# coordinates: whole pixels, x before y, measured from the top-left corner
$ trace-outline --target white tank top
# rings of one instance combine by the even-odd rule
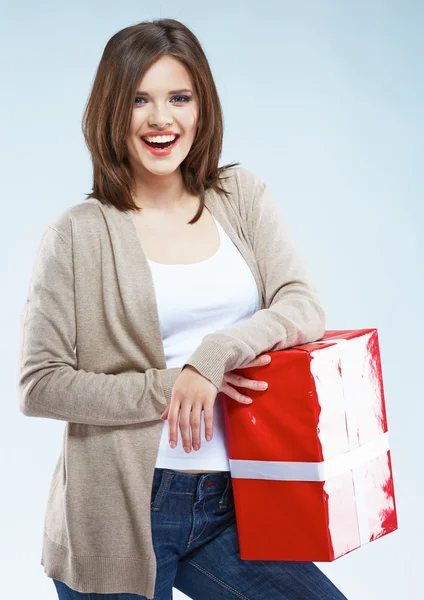
[[[220,246],[216,253],[208,259],[192,264],[167,264],[157,263],[147,258],[152,273],[167,368],[180,367],[200,344],[205,335],[241,322],[249,318],[258,310],[259,302],[257,286],[251,270],[235,245],[213,215],[220,237]],[[181,432],[178,426],[178,444],[173,450],[168,444],[168,420],[164,422],[156,463],[157,468],[230,471],[226,442],[222,402],[237,402],[232,399],[222,397],[222,393],[218,393],[215,401],[214,412],[213,439],[208,443],[205,439],[204,412],[201,413],[201,447],[199,451],[192,450],[187,454],[182,447]]]

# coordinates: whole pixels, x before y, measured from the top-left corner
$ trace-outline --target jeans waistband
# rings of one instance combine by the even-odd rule
[[[200,498],[206,494],[220,491],[225,492],[231,484],[230,471],[215,472],[207,473],[186,473],[166,468],[155,468],[153,480],[153,487],[159,488],[159,486],[177,492],[193,493]]]

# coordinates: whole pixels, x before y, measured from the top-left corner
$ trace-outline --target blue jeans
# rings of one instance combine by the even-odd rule
[[[157,561],[157,571],[154,600],[171,600],[173,586],[194,600],[348,600],[313,562],[305,562],[240,560],[231,476],[229,472],[190,474],[156,467],[153,480],[151,504],[152,538]],[[146,600],[146,596],[127,593],[109,594],[83,593],[72,590],[62,582],[53,579],[60,600]]]

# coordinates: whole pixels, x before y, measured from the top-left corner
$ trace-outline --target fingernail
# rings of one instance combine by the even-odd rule
[[[206,434],[206,441],[208,441],[208,442],[212,440],[210,439],[212,439],[210,434]]]
[[[175,448],[176,444],[175,441],[171,441],[170,444],[171,448]]]
[[[184,449],[186,453],[190,453],[191,450],[190,447],[185,446]]]
[[[197,444],[193,444],[193,449],[196,451],[200,450],[199,449],[199,445]]]
[[[268,386],[269,385],[265,382],[262,383],[260,383],[259,386],[261,389],[266,389]]]

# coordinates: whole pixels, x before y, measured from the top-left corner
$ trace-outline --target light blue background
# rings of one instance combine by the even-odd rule
[[[0,34],[1,88],[1,261],[3,285],[1,319],[2,417],[1,454],[1,595],[5,598],[56,599],[55,587],[39,565],[45,508],[52,472],[61,447],[64,422],[24,417],[18,410],[17,381],[19,315],[25,300],[36,249],[46,224],[68,206],[82,202],[91,185],[91,165],[81,132],[81,116],[106,41],[119,29],[143,20],[164,16],[180,19],[197,34],[209,59],[223,105],[225,122],[224,150],[220,164],[238,160],[269,184],[312,272],[328,315],[328,329],[377,327],[379,331],[400,529],[330,564],[318,564],[350,600],[413,600],[424,597],[422,589],[423,430],[424,404],[421,374],[423,351],[423,134],[423,3],[403,0],[309,1],[119,2],[74,0],[67,5],[58,1],[2,3]],[[186,597],[177,592],[174,599]]]

